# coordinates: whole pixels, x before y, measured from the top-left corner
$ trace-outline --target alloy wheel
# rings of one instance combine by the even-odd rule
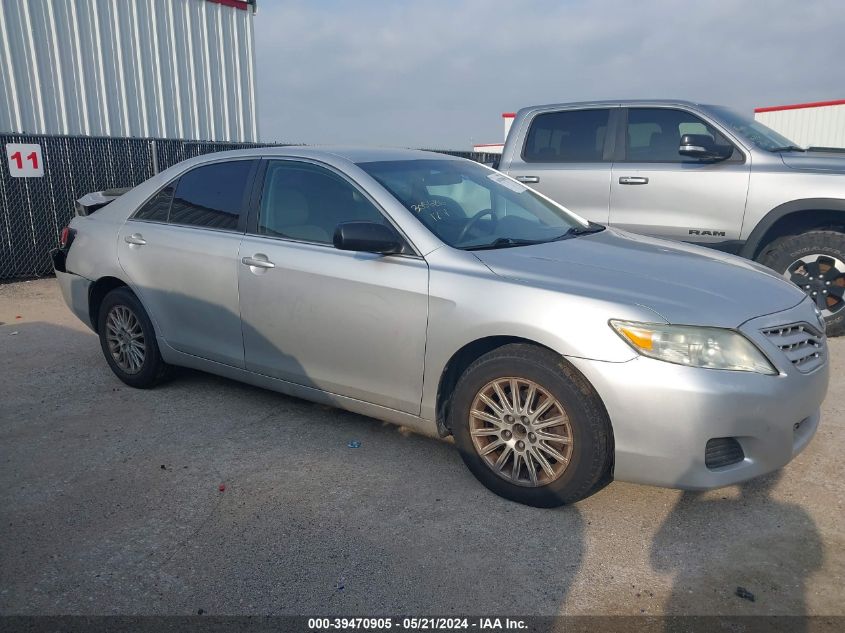
[[[106,338],[111,355],[121,370],[129,374],[136,374],[142,370],[146,354],[146,348],[144,336],[139,320],[131,309],[123,305],[115,305],[110,310],[106,318]]]
[[[840,312],[845,306],[845,262],[835,257],[819,254],[810,254],[795,261],[784,271],[784,277],[796,284],[812,298],[823,317],[829,317]]]
[[[476,394],[469,412],[469,428],[474,448],[487,466],[499,476],[516,485],[531,487],[544,486],[559,478],[570,464],[573,448],[573,435],[568,416],[562,404],[539,384],[530,380],[514,377],[504,377],[489,382]]]

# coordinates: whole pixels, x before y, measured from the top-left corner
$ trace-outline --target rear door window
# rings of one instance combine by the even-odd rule
[[[604,147],[607,134],[610,109],[591,109],[589,110],[572,110],[540,114],[532,120],[523,152],[523,158],[526,162],[553,163],[562,163],[573,162],[580,163],[603,162]]]
[[[169,215],[169,223],[224,230],[237,230],[240,225],[240,220],[245,208],[252,173],[256,160],[241,160],[222,162],[199,166],[181,176],[176,187]]]

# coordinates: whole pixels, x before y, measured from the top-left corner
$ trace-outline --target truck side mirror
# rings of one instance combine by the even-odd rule
[[[681,137],[678,153],[682,155],[700,160],[711,160],[716,161],[725,160],[730,157],[733,151],[732,147],[716,145],[710,135],[686,134]]]

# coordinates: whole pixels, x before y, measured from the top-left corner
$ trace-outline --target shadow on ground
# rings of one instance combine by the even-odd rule
[[[683,492],[657,532],[651,544],[650,559],[655,570],[673,575],[674,583],[665,607],[666,613],[703,615],[721,613],[740,615],[776,614],[804,615],[809,612],[806,601],[808,578],[822,566],[824,549],[818,528],[809,513],[798,504],[779,500],[773,492],[784,474],[782,470],[735,487],[709,492]]]
[[[470,476],[450,442],[422,437],[378,421],[184,369],[170,383],[152,391],[135,391],[118,382],[105,365],[93,335],[43,323],[22,324],[9,351],[16,367],[14,380],[3,385],[3,415],[0,507],[8,544],[2,549],[2,613],[192,613],[326,613],[529,613],[554,611],[566,595],[584,557],[583,524],[578,507],[547,511],[521,507],[490,494]],[[34,359],[48,341],[62,345],[47,368]]]

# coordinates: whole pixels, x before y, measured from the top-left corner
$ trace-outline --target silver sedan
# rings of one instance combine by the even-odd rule
[[[505,175],[466,160],[410,150],[261,148],[201,156],[170,168],[93,212],[73,218],[52,258],[67,305],[99,335],[104,357],[118,378],[131,386],[148,389],[167,377],[173,366],[191,367],[400,424],[434,436],[452,436],[465,464],[486,487],[517,502],[546,507],[579,501],[614,479],[699,490],[736,483],[781,468],[806,446],[815,432],[828,380],[827,346],[819,313],[802,291],[755,263],[696,247],[637,236],[587,221]]]

